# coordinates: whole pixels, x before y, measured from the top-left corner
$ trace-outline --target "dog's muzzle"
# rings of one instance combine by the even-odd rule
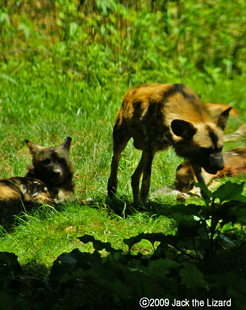
[[[219,152],[211,154],[210,155],[207,161],[204,162],[204,164],[202,164],[202,166],[205,170],[207,172],[211,174],[216,174],[216,173],[224,168],[224,163],[222,154]]]

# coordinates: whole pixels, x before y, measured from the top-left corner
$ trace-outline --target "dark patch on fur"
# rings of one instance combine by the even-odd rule
[[[208,126],[207,125],[207,129],[209,133],[209,135],[213,144],[215,150],[217,151],[218,149],[218,137],[214,131]]]
[[[20,189],[19,188],[18,184],[16,184],[16,180],[20,180],[23,178],[13,177],[12,178],[0,179],[0,186],[7,186],[11,189],[12,189],[21,193]]]
[[[148,112],[146,114],[146,118],[149,118],[149,116],[154,115],[155,119],[158,121],[159,121],[163,122],[163,116],[162,111],[164,104],[165,103],[153,100],[150,100],[149,105]]]
[[[174,84],[170,86],[169,89],[162,92],[162,99],[163,97],[162,102],[164,103],[168,102],[170,97],[174,95],[177,91],[175,87],[175,84]]]
[[[198,97],[193,94],[190,94],[185,91],[186,86],[183,84],[172,84],[169,88],[168,90],[163,91],[162,96],[164,104],[165,103],[169,101],[171,97],[177,93],[183,94],[182,95],[183,97],[193,103],[195,103],[198,98]]]
[[[188,94],[185,90],[186,86],[183,84],[174,84],[174,89],[175,87],[176,92],[178,92],[182,94],[184,98],[192,102],[195,102],[193,101],[197,100],[198,97],[193,94]]]
[[[142,102],[138,100],[136,100],[133,102],[134,112],[134,113],[138,113],[133,115],[137,117],[140,116],[141,116],[141,112],[142,110],[141,105],[142,107]]]

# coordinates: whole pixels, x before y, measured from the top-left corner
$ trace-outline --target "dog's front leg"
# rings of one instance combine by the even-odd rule
[[[112,158],[111,169],[111,171],[110,176],[108,180],[108,186],[107,188],[109,197],[112,197],[115,193],[116,195],[117,185],[117,175],[118,167],[120,156],[120,154],[114,154]]]

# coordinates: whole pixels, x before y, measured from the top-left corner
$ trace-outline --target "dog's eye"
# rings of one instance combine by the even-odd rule
[[[65,165],[66,164],[66,160],[63,158],[59,158],[58,161],[61,165]]]
[[[42,162],[43,165],[49,165],[51,163],[51,159],[49,158],[45,158],[47,159],[43,159]]]

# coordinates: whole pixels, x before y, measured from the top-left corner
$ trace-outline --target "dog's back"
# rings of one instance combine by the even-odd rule
[[[187,120],[194,124],[200,124],[209,121],[211,122],[210,114],[205,104],[202,103],[197,95],[188,87],[182,84],[146,84],[132,89],[127,92],[125,96],[121,107],[116,118],[116,122],[114,131],[118,131],[118,127],[124,126],[126,131],[126,136],[130,134],[134,141],[134,146],[139,149],[143,150],[146,145],[147,140],[151,142],[151,146],[157,151],[161,150],[173,144],[175,139],[179,139],[178,136],[174,135],[171,129],[171,122],[175,119]]]
[[[48,191],[44,183],[36,178],[30,177],[11,177],[9,178],[0,179],[0,200],[1,214],[6,214],[15,212],[22,203],[26,205],[34,203],[34,202],[44,204],[49,204],[53,202]]]
[[[0,205],[1,209],[0,214],[5,214],[9,213],[12,208],[17,205],[21,203],[21,198],[22,200],[23,196],[19,187],[19,182],[10,178],[8,179],[1,179],[0,182]]]

